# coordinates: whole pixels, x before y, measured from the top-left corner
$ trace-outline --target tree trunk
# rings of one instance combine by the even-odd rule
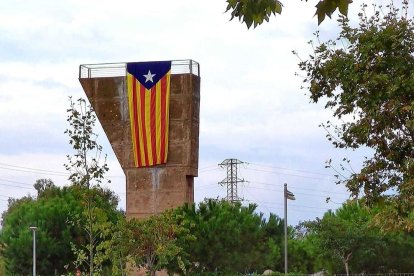
[[[343,260],[346,272],[346,275],[349,276],[349,261],[352,255],[352,252],[348,254],[344,260]]]
[[[344,262],[346,273],[346,275],[349,276],[349,269],[348,262],[346,261]]]
[[[88,212],[88,219],[87,219],[89,234],[89,276],[93,276],[94,272],[94,242],[93,223],[92,218],[91,193],[89,185],[89,181],[88,183],[88,196],[87,200],[88,200],[87,204]]]
[[[94,268],[94,263],[93,240],[93,234],[94,233],[90,232],[89,239],[89,257],[90,261],[89,264],[90,276],[93,276]],[[89,231],[93,231],[91,223],[89,223]]]

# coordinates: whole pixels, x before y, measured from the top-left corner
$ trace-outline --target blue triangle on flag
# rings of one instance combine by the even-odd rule
[[[171,68],[171,61],[155,61],[153,62],[135,62],[127,63],[127,72],[131,74],[147,89],[151,89]]]

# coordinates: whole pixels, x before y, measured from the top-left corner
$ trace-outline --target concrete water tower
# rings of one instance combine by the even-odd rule
[[[197,62],[190,60],[176,60],[169,62],[155,62],[157,67],[171,64],[166,77],[151,67],[153,63],[113,63],[80,65],[79,72],[79,80],[102,126],[126,176],[126,209],[127,217],[143,218],[161,212],[166,209],[180,206],[185,203],[194,203],[194,179],[198,174],[199,130],[200,95],[200,68]],[[167,99],[170,103],[166,107],[166,114],[160,115],[150,122],[138,122],[136,127],[131,126],[131,117],[134,124],[145,116],[149,117],[160,110]],[[170,91],[158,100],[154,96],[144,99],[145,95],[155,95],[155,83],[160,79],[165,82],[157,85],[168,87]],[[168,120],[165,130],[159,126],[163,124],[160,118]],[[159,143],[153,138],[163,134],[167,140],[161,139]],[[155,148],[162,147],[164,142],[166,151],[156,152]],[[145,104],[151,105],[153,101],[154,105],[146,110],[142,108]],[[143,86],[130,88],[133,82]],[[148,142],[149,153],[143,153]],[[139,90],[143,91],[142,98],[137,94]],[[141,98],[143,105],[137,104]],[[149,157],[151,152],[155,153],[153,157]],[[154,83],[154,87],[145,85]],[[143,130],[144,135],[138,131]],[[150,129],[153,124],[154,128]]]

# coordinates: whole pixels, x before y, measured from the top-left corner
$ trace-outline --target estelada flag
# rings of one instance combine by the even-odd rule
[[[141,62],[127,63],[127,87],[129,103],[130,120],[134,157],[136,167],[143,167],[167,163],[168,148],[169,114],[170,81],[171,65],[171,61],[159,61],[157,62]]]

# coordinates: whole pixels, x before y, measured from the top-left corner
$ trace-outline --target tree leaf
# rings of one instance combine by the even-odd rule
[[[339,0],[339,6],[338,4],[339,11],[341,14],[347,16],[349,3],[349,0]]]

